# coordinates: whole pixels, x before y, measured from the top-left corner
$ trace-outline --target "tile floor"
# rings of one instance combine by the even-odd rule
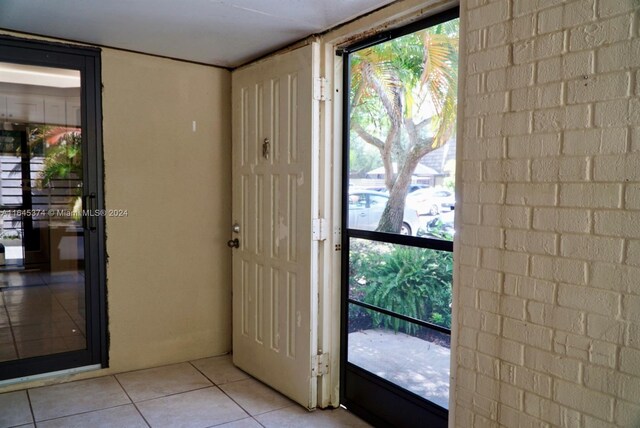
[[[240,370],[234,367],[229,356],[221,356],[172,365],[80,381],[0,394],[0,427],[89,427],[93,428],[110,427],[207,427],[218,426],[228,428],[276,427],[369,427],[366,423],[344,409],[308,411]]]
[[[86,348],[84,298],[84,279],[80,272],[62,272],[58,273],[36,272],[1,272],[0,277],[0,361],[4,361],[82,349]]]

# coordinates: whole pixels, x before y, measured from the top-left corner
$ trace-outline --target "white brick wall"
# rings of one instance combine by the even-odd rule
[[[457,334],[452,427],[640,427],[640,0],[462,0],[461,9],[464,83],[460,103],[461,200],[456,252]]]

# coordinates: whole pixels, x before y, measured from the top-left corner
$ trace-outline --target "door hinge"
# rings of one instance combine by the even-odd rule
[[[322,218],[317,218],[312,220],[312,241],[322,241],[327,240],[326,219]]]
[[[330,359],[328,353],[322,353],[312,357],[312,376],[321,376],[329,373],[329,365]]]
[[[320,77],[314,79],[313,99],[319,101],[325,101],[330,99],[328,80],[324,77]]]

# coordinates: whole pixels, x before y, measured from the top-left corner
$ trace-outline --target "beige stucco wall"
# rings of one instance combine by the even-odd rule
[[[105,180],[105,199],[108,208],[128,209],[128,218],[107,218],[109,334],[111,339],[110,366],[117,371],[134,369],[224,353],[231,350],[230,299],[231,286],[230,251],[226,245],[231,221],[230,73],[225,70],[107,49],[102,52]]]
[[[103,111],[103,132],[106,208],[127,210],[128,217],[107,218],[107,285],[110,347],[109,352],[109,369],[95,371],[0,387],[0,392],[75,379],[97,376],[227,353],[231,350],[231,254],[227,246],[231,221],[231,153],[230,72],[222,69],[110,49],[102,49]],[[0,30],[2,34],[21,35]]]

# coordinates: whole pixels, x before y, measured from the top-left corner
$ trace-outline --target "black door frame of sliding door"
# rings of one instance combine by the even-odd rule
[[[105,217],[99,213],[104,213],[103,177],[101,78],[101,50],[95,48],[39,41],[8,36],[0,36],[0,62],[24,65],[75,70],[80,72],[81,89],[80,93],[81,107],[80,119],[82,138],[82,210],[91,210],[91,215],[82,214],[84,251],[84,273],[85,289],[84,302],[86,314],[86,349],[77,350],[0,362],[0,380],[13,379],[33,375],[89,366],[108,367],[107,319],[106,302]]]

